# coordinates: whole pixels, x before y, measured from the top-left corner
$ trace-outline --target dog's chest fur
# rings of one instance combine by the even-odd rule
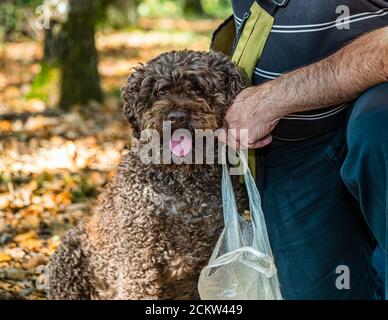
[[[128,152],[123,158],[115,178],[101,198],[95,215],[86,226],[92,246],[92,264],[102,266],[95,272],[97,284],[100,280],[110,278],[110,283],[105,281],[97,291],[100,297],[105,295],[109,286],[109,297],[130,299],[139,298],[156,298],[160,299],[183,298],[196,298],[198,275],[207,262],[223,227],[221,188],[221,169],[218,165],[205,167],[192,174],[177,170],[173,172],[166,172],[156,165],[144,165],[140,160],[136,149]],[[243,200],[242,193],[237,189],[237,199]]]

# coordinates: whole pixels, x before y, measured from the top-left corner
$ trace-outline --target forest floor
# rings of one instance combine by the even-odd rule
[[[128,125],[121,116],[119,89],[125,82],[130,72],[130,68],[167,50],[188,48],[198,50],[206,50],[209,46],[211,30],[215,29],[219,21],[200,20],[192,21],[162,19],[164,20],[141,20],[138,30],[105,30],[97,32],[96,39],[99,56],[99,70],[106,97],[103,103],[91,103],[86,106],[74,106],[71,112],[62,113],[50,107],[47,101],[26,98],[35,75],[40,71],[40,60],[43,51],[41,42],[26,39],[11,43],[0,44],[0,299],[45,299],[44,280],[44,266],[59,244],[64,232],[90,213],[96,198],[106,183],[112,178],[123,151],[130,141],[130,131]]]

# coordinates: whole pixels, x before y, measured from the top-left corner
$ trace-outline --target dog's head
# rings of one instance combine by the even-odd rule
[[[139,138],[142,130],[147,129],[155,129],[161,134],[163,129],[163,123],[169,121],[173,132],[178,129],[186,129],[193,133],[196,129],[213,130],[219,128],[222,124],[223,117],[227,108],[242,89],[244,85],[241,71],[223,54],[211,52],[186,51],[174,51],[162,54],[144,65],[137,67],[129,78],[122,90],[124,101],[123,113],[132,126],[134,136]]]

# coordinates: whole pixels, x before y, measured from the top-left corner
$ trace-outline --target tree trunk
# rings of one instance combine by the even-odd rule
[[[102,94],[97,66],[97,51],[95,45],[95,27],[98,14],[98,1],[94,0],[69,0],[69,9],[68,18],[61,28],[60,43],[61,47],[59,57],[59,64],[61,71],[61,95],[59,105],[62,109],[67,109],[74,104],[84,104],[91,100],[102,101]]]
[[[137,8],[140,1],[138,0],[127,0],[128,6],[128,15],[127,13],[129,23],[133,25],[137,24],[138,16]]]
[[[59,57],[58,46],[60,44],[58,40],[58,35],[56,35],[53,31],[57,22],[51,19],[50,24],[50,28],[46,29],[44,29],[44,53],[43,57],[44,61],[51,64],[52,63]]]
[[[107,15],[108,23],[114,27],[118,28],[122,28],[131,25],[136,25],[138,19],[137,8],[140,1],[138,0],[105,0],[104,4],[107,11]]]
[[[201,2],[201,0],[184,0],[183,9],[184,14],[187,15],[200,15],[204,13],[203,8]]]

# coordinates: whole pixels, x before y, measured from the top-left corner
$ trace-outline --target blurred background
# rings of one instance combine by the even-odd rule
[[[45,299],[45,293],[43,284],[44,266],[57,247],[64,232],[82,218],[90,213],[97,196],[105,185],[113,176],[123,150],[130,142],[130,128],[121,115],[120,89],[131,72],[131,68],[165,51],[188,48],[198,50],[208,50],[212,31],[231,13],[229,0],[50,0],[1,0],[0,5],[0,299]]]

